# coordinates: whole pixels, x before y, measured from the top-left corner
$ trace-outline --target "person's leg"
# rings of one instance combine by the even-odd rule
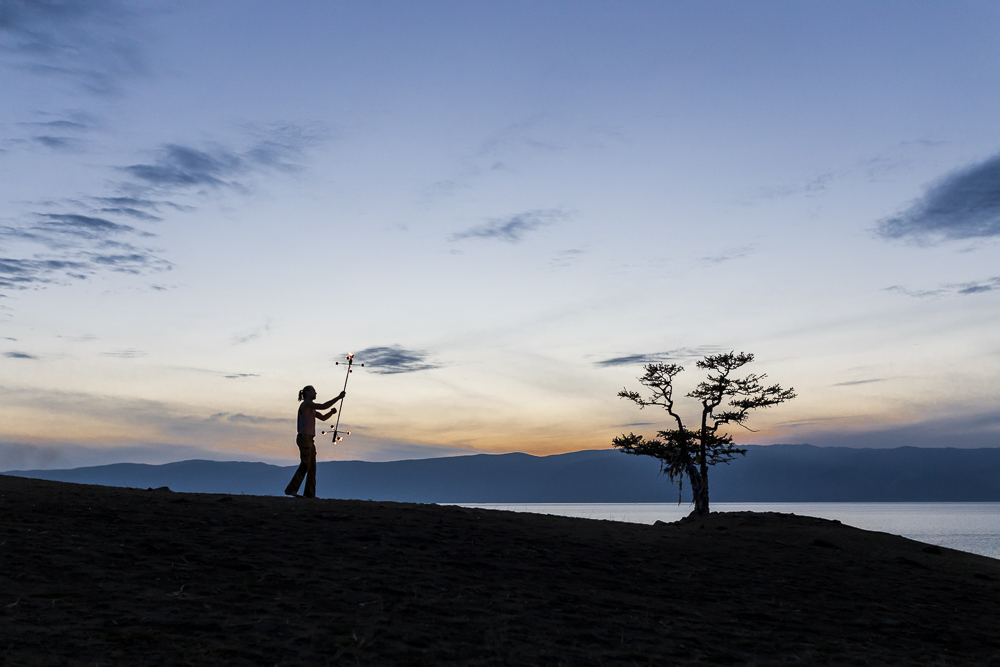
[[[305,487],[303,495],[310,498],[314,498],[316,491],[316,450],[313,437],[309,437],[309,461]]]
[[[313,451],[312,460],[315,461],[315,449],[309,437],[299,434],[296,439],[296,443],[299,448],[300,454],[300,464],[284,492],[287,495],[297,495],[300,486],[309,471],[310,459],[310,449]]]

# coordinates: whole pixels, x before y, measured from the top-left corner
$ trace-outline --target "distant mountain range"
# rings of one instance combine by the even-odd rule
[[[678,487],[659,474],[658,462],[647,457],[629,456],[614,450],[590,450],[542,457],[519,453],[383,462],[339,461],[318,463],[317,494],[322,497],[441,503],[677,502]],[[965,501],[1000,502],[1000,448],[976,449],[932,449],[928,448],[862,449],[792,445],[748,446],[748,455],[728,465],[715,466],[710,473],[711,499],[716,502],[950,502]],[[4,474],[42,479],[112,486],[144,488],[166,486],[175,491],[267,495],[280,495],[295,469],[256,462],[225,462],[191,460],[160,465],[126,463],[62,470],[11,471]],[[691,500],[686,481],[683,500]]]

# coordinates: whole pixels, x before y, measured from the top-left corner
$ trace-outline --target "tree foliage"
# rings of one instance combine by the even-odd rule
[[[613,446],[628,454],[652,456],[660,461],[662,471],[672,481],[682,482],[685,474],[690,481],[696,513],[709,513],[708,467],[720,463],[728,463],[739,455],[745,455],[747,450],[737,447],[724,427],[734,425],[753,431],[746,424],[752,410],[768,408],[794,398],[796,394],[792,388],[784,389],[777,384],[765,385],[766,374],[750,373],[742,377],[734,377],[734,372],[753,361],[753,354],[731,352],[706,356],[695,365],[706,372],[706,378],[685,396],[701,402],[701,421],[696,429],[687,429],[675,407],[674,380],[684,369],[678,364],[652,363],[644,366],[644,374],[637,380],[652,393],[648,398],[638,392],[624,389],[617,396],[633,401],[641,408],[656,406],[664,408],[675,423],[676,428],[658,431],[656,439],[645,440],[644,436],[631,433],[613,438]]]

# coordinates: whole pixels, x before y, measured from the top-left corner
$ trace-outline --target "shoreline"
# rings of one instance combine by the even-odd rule
[[[857,528],[897,535],[936,545],[1000,560],[1000,502],[927,502],[726,502],[712,503],[713,512],[776,512],[836,520]],[[694,507],[689,504],[679,506],[670,503],[457,503],[462,506],[508,511],[536,513],[653,525],[656,521],[671,522],[685,518]]]

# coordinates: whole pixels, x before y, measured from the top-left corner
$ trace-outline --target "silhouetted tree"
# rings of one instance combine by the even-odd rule
[[[613,446],[628,454],[653,456],[661,462],[661,470],[672,481],[676,480],[682,485],[685,473],[690,481],[696,514],[709,513],[708,467],[720,463],[727,463],[739,455],[745,455],[747,450],[738,448],[730,434],[719,430],[723,425],[734,424],[752,431],[745,423],[752,410],[773,406],[796,397],[793,388],[783,389],[777,384],[766,386],[762,384],[767,374],[748,374],[744,377],[731,377],[734,371],[753,361],[753,353],[729,353],[709,355],[695,363],[698,368],[707,371],[707,379],[685,396],[701,401],[702,408],[700,429],[687,429],[675,410],[674,379],[684,368],[677,364],[652,363],[644,366],[645,374],[637,379],[641,384],[652,391],[652,397],[644,398],[637,392],[624,389],[618,393],[619,397],[631,400],[642,408],[652,405],[664,407],[675,422],[676,428],[657,432],[658,439],[648,440],[632,433],[613,438]]]

